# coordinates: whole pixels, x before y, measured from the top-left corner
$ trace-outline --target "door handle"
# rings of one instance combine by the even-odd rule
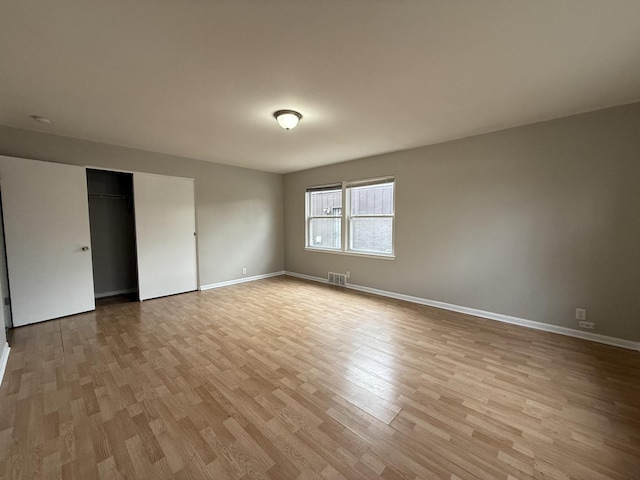
[[[88,251],[89,249],[89,247],[88,246],[84,246],[80,249],[83,251]]]

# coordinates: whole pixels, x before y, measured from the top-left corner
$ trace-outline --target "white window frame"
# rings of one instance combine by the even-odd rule
[[[395,176],[385,176],[370,179],[346,181],[324,185],[308,187],[305,190],[305,250],[328,253],[395,260],[395,237],[396,223],[395,219],[396,189]],[[373,251],[356,250],[351,248],[352,234],[351,218],[392,218],[392,253],[384,253]],[[383,214],[351,215],[351,188],[385,183],[393,183],[393,214]],[[310,227],[312,218],[341,218],[341,243],[340,248],[318,247],[310,245]],[[311,216],[310,193],[314,191],[336,189],[340,185],[342,190],[342,210],[341,215],[333,215]]]
[[[383,177],[380,178],[356,181],[344,182],[343,189],[343,199],[347,206],[345,218],[346,222],[346,231],[344,247],[344,251],[353,254],[371,255],[380,256],[394,256],[395,236],[395,181],[394,177]],[[352,219],[356,218],[390,218],[392,222],[391,252],[389,253],[353,249],[352,245],[353,235],[353,226]],[[393,214],[375,214],[353,215],[351,211],[351,189],[359,187],[388,184],[389,183],[393,184]]]
[[[344,185],[340,183],[309,187],[305,191],[305,249],[324,251],[337,252],[342,251],[344,244]],[[340,246],[336,248],[312,246],[310,236],[311,220],[315,218],[321,218],[325,219],[329,218],[340,219],[340,228],[341,232],[340,241]],[[337,190],[342,189],[342,194],[341,215],[311,215],[311,210],[310,193],[320,191],[325,191]]]

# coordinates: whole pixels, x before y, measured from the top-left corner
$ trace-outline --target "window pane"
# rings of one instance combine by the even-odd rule
[[[367,217],[351,218],[350,224],[351,228],[351,250],[375,253],[393,254],[393,219],[389,217],[375,218]]]
[[[385,183],[376,185],[356,187],[350,187],[351,203],[351,215],[384,214],[394,214],[393,193],[394,183]]]
[[[340,215],[342,208],[342,192],[341,188],[336,190],[321,191],[313,192],[309,192],[309,198],[310,203],[309,216],[336,215]]]
[[[309,246],[313,247],[322,248],[341,249],[341,218],[311,218],[309,221]]]

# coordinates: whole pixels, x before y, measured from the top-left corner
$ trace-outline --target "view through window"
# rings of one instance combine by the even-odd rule
[[[349,182],[319,187],[309,187],[306,191],[306,248],[365,254],[392,256],[394,252],[393,235],[395,216],[395,207],[394,194],[395,182],[393,178],[378,179]]]

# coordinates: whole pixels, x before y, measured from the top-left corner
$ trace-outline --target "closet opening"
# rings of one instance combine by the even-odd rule
[[[91,249],[95,298],[100,304],[131,301],[138,301],[138,283],[133,182],[133,174],[93,169],[87,169],[87,184],[91,241]]]

